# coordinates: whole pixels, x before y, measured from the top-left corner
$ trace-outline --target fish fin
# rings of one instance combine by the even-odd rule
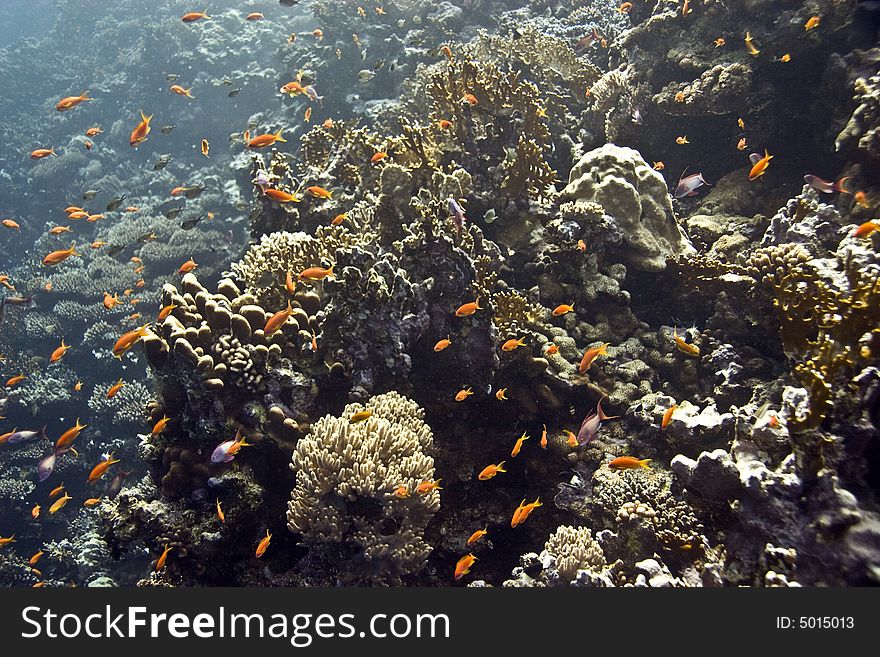
[[[851,176],[847,176],[842,178],[835,182],[834,187],[835,190],[841,193],[848,194],[852,193],[844,188],[844,182],[852,178]]]
[[[282,127],[275,135],[276,141],[279,141],[285,143],[288,141],[282,137],[283,128]]]
[[[639,467],[646,469],[650,469],[650,466],[647,464],[650,463],[652,459],[643,459],[639,461]]]

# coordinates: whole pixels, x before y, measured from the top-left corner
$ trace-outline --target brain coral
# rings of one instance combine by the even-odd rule
[[[371,398],[365,405],[349,404],[340,417],[325,416],[314,424],[310,435],[297,443],[290,467],[296,474],[296,484],[291,494],[287,515],[289,530],[303,535],[305,543],[314,549],[338,550],[341,554],[326,563],[346,564],[354,559],[359,567],[343,566],[335,576],[343,580],[356,576],[363,582],[394,584],[404,575],[416,572],[423,564],[432,549],[421,536],[427,524],[440,507],[439,491],[416,493],[419,483],[434,479],[434,460],[425,453],[433,444],[433,434],[423,420],[423,410],[414,402],[393,391]],[[352,423],[349,418],[364,409],[373,413],[366,421]],[[394,491],[404,485],[409,496],[398,496]]]

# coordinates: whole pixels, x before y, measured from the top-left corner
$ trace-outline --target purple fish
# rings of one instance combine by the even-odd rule
[[[601,407],[601,398],[598,403],[596,412],[589,414],[583,421],[579,429],[577,437],[577,442],[579,446],[586,445],[595,439],[603,421],[620,417],[621,416],[606,416]]]
[[[757,164],[763,157],[760,153],[751,153],[749,157],[750,163],[753,165]]]
[[[213,450],[211,457],[211,462],[216,464],[231,462],[239,452],[242,447],[252,446],[247,442],[243,436],[242,438],[240,430],[238,430],[234,439],[228,440],[221,443]]]
[[[463,226],[466,219],[464,211],[458,202],[450,196],[447,200],[450,214],[455,223],[457,231],[460,231]]]
[[[6,442],[10,444],[18,444],[32,441],[42,437],[48,440],[48,437],[45,432],[47,426],[43,426],[39,431],[35,431],[31,430],[27,431],[17,431],[10,436]]]
[[[132,471],[124,471],[120,470],[115,475],[107,489],[106,494],[107,498],[112,500],[118,495],[121,490],[123,482],[127,476],[131,474]]]
[[[848,176],[844,177],[835,182],[830,182],[811,174],[804,175],[804,181],[814,189],[819,192],[828,194],[836,192],[849,193],[844,187],[844,182],[852,177]]]
[[[696,190],[703,186],[709,184],[703,178],[701,173],[696,173],[685,177],[684,174],[688,169],[685,169],[674,191],[674,196],[679,199],[685,197],[693,196],[697,194]]]
[[[254,180],[254,184],[263,188],[269,185],[270,181],[265,171],[259,170]]]
[[[55,467],[57,458],[57,452],[53,450],[51,453],[41,459],[40,460],[37,465],[38,478],[39,482],[43,482],[50,477]]]
[[[304,88],[305,95],[306,94],[311,102],[319,102],[322,106],[322,103],[324,96],[319,96],[313,85],[309,85]]]

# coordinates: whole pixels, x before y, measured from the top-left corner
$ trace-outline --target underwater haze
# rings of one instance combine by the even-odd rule
[[[876,585],[880,579],[880,57],[877,2],[794,0],[285,0],[279,1],[5,0],[0,7],[0,552],[0,584],[7,587],[220,586],[731,587]]]

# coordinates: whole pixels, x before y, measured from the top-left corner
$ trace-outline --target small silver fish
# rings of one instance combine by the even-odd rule
[[[228,94],[228,97],[234,97],[238,95],[241,91],[243,89],[239,88],[235,88],[231,90],[230,90]]]
[[[106,250],[106,254],[110,257],[113,257],[121,253],[126,247],[126,245],[112,245]]]
[[[100,190],[96,190],[92,189],[94,190],[87,190],[87,191],[83,193],[83,200],[90,200],[96,197],[100,192]]]
[[[375,73],[367,69],[361,69],[357,74],[357,78],[359,82],[364,83],[368,82],[375,77]]]
[[[173,208],[167,211],[164,216],[170,220],[174,220],[179,214],[182,211],[183,207],[176,207],[178,208]]]
[[[191,200],[198,197],[208,187],[200,185],[196,186],[188,189],[183,192],[184,198]]]
[[[18,444],[35,440],[42,437],[48,440],[48,437],[45,432],[47,426],[43,426],[40,430],[36,431],[31,430],[19,431],[12,434],[6,441],[9,444]]]
[[[165,167],[171,159],[171,154],[162,154],[153,166],[153,170],[158,171],[164,169]]]
[[[201,222],[205,215],[200,215],[193,219],[189,219],[184,221],[180,223],[180,227],[184,230],[190,230],[196,226]]]
[[[169,124],[171,125],[166,125],[161,128],[160,131],[163,134],[169,134],[173,131],[176,126],[176,124]]]
[[[165,78],[169,81],[173,81],[178,80],[180,76],[177,74],[167,74]]]

